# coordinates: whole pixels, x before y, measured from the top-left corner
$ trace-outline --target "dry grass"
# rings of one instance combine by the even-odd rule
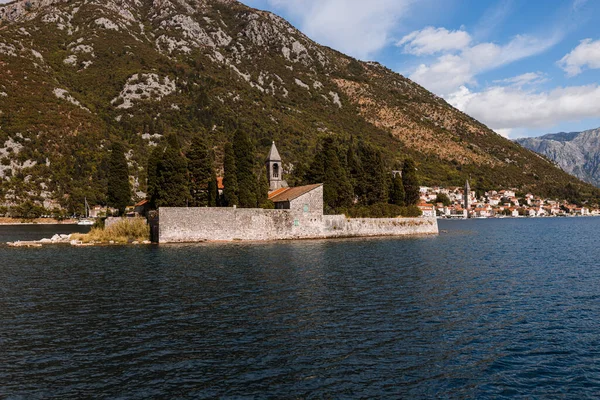
[[[149,240],[150,234],[149,227],[144,218],[126,218],[128,219],[123,219],[108,227],[104,228],[94,228],[87,234],[73,234],[71,237],[72,240],[78,240],[84,243],[109,243],[113,242],[122,244],[136,242],[134,241],[141,242]]]

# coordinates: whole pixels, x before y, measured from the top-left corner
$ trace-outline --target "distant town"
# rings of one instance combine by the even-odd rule
[[[489,191],[478,197],[475,191],[471,190],[468,181],[464,188],[458,187],[420,187],[420,202],[418,206],[421,210],[424,217],[453,218],[463,219],[470,218],[545,217],[590,216],[600,216],[600,209],[594,209],[569,203],[565,200],[561,201],[541,197],[529,193],[519,196],[517,189],[507,189]]]

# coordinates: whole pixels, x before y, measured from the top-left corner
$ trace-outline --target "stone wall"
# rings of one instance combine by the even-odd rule
[[[322,185],[295,199],[290,201],[290,210],[294,213],[308,213],[314,215],[323,215],[323,185]]]
[[[421,218],[359,219],[349,219],[344,216],[325,216],[318,214],[293,212],[288,210],[237,209],[230,208],[160,208],[159,213],[159,243],[177,243],[211,241],[259,241],[297,239],[374,236],[392,236],[438,234],[437,219]]]

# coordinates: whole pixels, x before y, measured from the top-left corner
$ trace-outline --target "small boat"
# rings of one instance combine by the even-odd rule
[[[85,218],[80,218],[78,221],[77,225],[82,226],[92,226],[95,224],[95,220],[89,217],[89,205],[87,202],[87,198],[84,199],[85,213]]]

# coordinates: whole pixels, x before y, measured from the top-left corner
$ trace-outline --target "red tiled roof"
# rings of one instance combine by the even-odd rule
[[[311,191],[316,189],[323,184],[315,184],[311,185],[289,188],[285,188],[285,190],[280,189],[273,192],[269,195],[269,199],[276,203],[279,202],[290,201],[295,199]]]
[[[276,190],[269,193],[268,198],[271,199],[276,196],[290,189],[289,187],[286,187],[277,189]]]
[[[143,200],[135,204],[134,207],[139,207],[144,205],[148,203],[149,201],[146,199]]]
[[[217,177],[217,182],[218,188],[219,190],[223,190],[224,188],[223,181],[223,177]]]

